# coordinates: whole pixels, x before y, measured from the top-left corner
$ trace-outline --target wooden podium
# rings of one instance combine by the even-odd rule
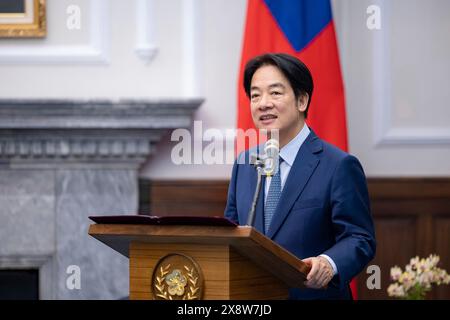
[[[90,226],[89,234],[129,258],[130,299],[184,299],[188,300],[199,299],[217,300],[240,299],[287,299],[289,287],[302,287],[309,269],[305,263],[251,227],[224,225],[224,218],[220,218],[222,223],[208,223],[181,225],[173,222],[169,224],[138,224],[131,222],[123,223],[112,218],[113,223],[108,223],[108,220]]]

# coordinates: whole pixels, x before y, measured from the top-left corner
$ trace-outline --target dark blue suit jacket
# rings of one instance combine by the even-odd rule
[[[363,270],[375,254],[376,244],[373,223],[370,211],[369,199],[366,181],[362,167],[356,158],[321,140],[311,131],[299,150],[284,186],[278,206],[267,235],[265,235],[301,259],[325,254],[332,258],[338,268],[338,273],[329,284],[327,289],[290,289],[290,299],[351,299],[349,283],[353,277]],[[249,151],[240,155],[239,161],[234,165],[228,193],[228,200],[224,216],[242,225],[246,224],[256,184],[256,169],[247,161],[243,161],[242,157],[248,158]],[[264,234],[264,226],[264,180],[256,209],[255,228]]]

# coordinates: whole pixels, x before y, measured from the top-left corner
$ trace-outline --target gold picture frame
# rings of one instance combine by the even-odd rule
[[[0,7],[0,38],[38,38],[46,36],[46,0],[8,0],[10,8],[6,6]],[[20,10],[14,8],[21,8]],[[19,12],[13,11],[18,10]]]

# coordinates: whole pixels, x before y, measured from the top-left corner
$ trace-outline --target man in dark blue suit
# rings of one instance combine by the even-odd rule
[[[276,129],[279,135],[280,155],[279,172],[264,179],[256,209],[255,228],[308,264],[311,268],[305,283],[306,288],[290,290],[290,299],[351,299],[350,280],[362,271],[375,254],[376,244],[365,175],[359,162],[356,158],[321,140],[305,123],[313,89],[313,81],[310,71],[299,59],[285,54],[266,54],[252,59],[247,63],[244,74],[244,87],[250,102],[252,117],[256,127],[270,132]],[[239,156],[233,168],[225,216],[242,225],[246,224],[256,185],[257,175],[255,167],[247,161],[252,150]]]

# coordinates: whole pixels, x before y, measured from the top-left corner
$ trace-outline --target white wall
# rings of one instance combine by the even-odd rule
[[[348,0],[344,1],[334,1],[346,91],[348,124],[350,151],[358,156],[362,162],[368,176],[450,176],[450,110],[448,106],[450,95],[448,88],[450,81],[450,43],[448,39],[450,28],[450,20],[443,17],[450,11],[450,2],[443,0],[415,0],[375,1]],[[381,30],[369,30],[366,26],[366,8],[372,4],[377,4],[381,9]]]
[[[197,26],[197,31],[199,35],[199,56],[198,60],[200,75],[197,79],[199,83],[199,94],[205,98],[205,102],[197,112],[194,120],[203,120],[203,130],[210,128],[216,128],[223,132],[228,128],[236,127],[237,84],[246,7],[246,0],[194,0],[196,8],[200,21]],[[173,165],[170,157],[172,148],[177,142],[161,143],[159,147],[160,156],[153,159],[143,168],[142,175],[156,179],[228,179],[231,173],[232,165]],[[225,148],[230,141],[221,141]],[[233,148],[228,148],[228,152],[233,152]],[[166,138],[170,141],[170,135]]]
[[[195,115],[195,120],[203,120],[203,128],[234,128],[236,116],[236,90],[246,6],[245,0],[48,0],[48,37],[44,39],[28,39],[0,40],[0,98],[110,98],[181,98],[189,96],[205,97],[205,102]],[[447,40],[450,29],[450,21],[444,17],[450,8],[450,2],[443,0],[398,0],[392,1],[334,0],[333,5],[346,91],[348,127],[351,153],[359,157],[368,176],[450,176],[450,115],[447,103],[450,97],[448,86],[450,78],[450,44]],[[231,166],[176,166],[171,164],[170,153],[173,144],[168,136],[158,147],[158,153],[142,169],[141,176],[157,179],[225,179],[229,177]],[[140,1],[146,1],[153,6],[153,24],[154,38],[149,42],[157,45],[158,53],[148,64],[135,54],[137,21],[136,5]],[[382,30],[369,31],[366,26],[366,7],[375,3],[381,7]],[[66,28],[67,5],[79,5],[82,13],[82,29],[73,31]]]
[[[181,9],[181,0],[150,0],[154,5],[155,42],[158,46],[160,52],[151,63],[147,64],[135,54],[136,38],[136,0],[129,1],[117,0],[47,0],[48,34],[47,39],[17,39],[0,41],[0,70],[1,80],[0,97],[78,98],[128,98],[179,97],[183,94],[180,71],[183,60],[181,29],[182,14]],[[69,5],[78,5],[81,10],[81,30],[69,30],[66,26],[67,15],[66,10]],[[96,28],[99,30],[101,51],[105,61],[96,61],[94,57],[89,60],[85,57],[86,51],[95,47],[89,38],[95,34]],[[13,59],[1,53],[16,50],[15,55],[22,54],[26,56],[25,63],[9,63]],[[44,63],[36,62],[43,59]],[[37,56],[41,53],[44,57]]]

